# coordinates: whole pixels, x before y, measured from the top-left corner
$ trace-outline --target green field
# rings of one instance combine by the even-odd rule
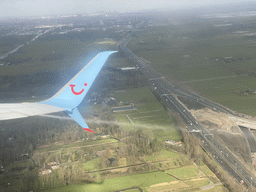
[[[173,160],[175,158],[180,158],[180,155],[177,153],[172,152],[165,150],[160,150],[162,151],[158,154],[153,156],[152,155],[148,156],[146,156],[145,155],[144,160],[148,161],[152,161],[167,160]]]
[[[178,54],[168,50],[162,50],[158,51],[153,51],[139,52],[138,55],[143,58],[152,62],[149,65],[165,76],[167,76],[172,79],[179,81],[187,81],[201,79],[215,78],[218,77],[230,76],[234,75],[232,71],[226,66],[221,63],[217,63],[208,60],[204,58],[199,57],[193,53],[187,52],[189,53],[180,53]],[[188,59],[183,57],[189,55]]]
[[[148,173],[133,175],[128,176],[113,178],[104,180],[104,182],[102,183],[94,184],[74,185],[67,186],[59,188],[49,189],[51,190],[45,190],[45,192],[56,192],[60,191],[62,192],[71,191],[75,191],[80,192],[78,191],[103,192],[107,192],[112,191],[129,188],[131,187],[138,186],[144,190],[146,191],[146,188],[152,185],[160,183],[165,182],[175,181],[176,180],[172,177],[163,172],[150,172],[152,173]]]
[[[247,89],[252,90],[256,89],[256,85],[255,78],[253,77],[249,77],[245,76],[247,77],[241,77],[226,79],[215,80],[196,82],[189,83],[190,86],[194,88],[194,90],[195,90],[203,95],[224,105],[239,112],[245,113],[256,116],[255,106],[256,100],[256,94],[244,95],[240,95],[236,94],[236,90],[246,91]]]
[[[137,108],[137,110],[127,111],[122,111],[113,113],[123,127],[130,130],[137,130],[137,128],[147,128],[152,130],[157,137],[164,141],[165,140],[172,139],[177,141],[181,140],[181,136],[179,132],[175,127],[176,125],[174,120],[167,113],[162,106],[151,92],[147,86],[143,88],[137,88],[124,90],[121,92],[114,92],[113,94],[117,101],[122,103],[129,102],[133,103]]]
[[[157,155],[150,155],[144,156],[144,160],[148,162],[155,161],[161,161],[154,164],[159,170],[166,169],[163,171],[151,172],[126,176],[119,176],[117,175],[113,178],[108,178],[104,180],[99,180],[93,183],[79,184],[71,185],[44,190],[42,190],[46,192],[71,191],[90,191],[94,192],[115,191],[134,187],[138,187],[147,192],[152,192],[161,190],[165,190],[180,191],[187,190],[200,191],[200,187],[205,186],[210,184],[210,182],[204,175],[200,173],[201,169],[207,177],[211,179],[214,183],[218,183],[219,181],[211,171],[204,165],[199,166],[200,170],[194,165],[184,156],[177,153],[163,150]],[[83,169],[87,171],[91,171],[97,169],[97,165],[100,161],[100,157],[98,157],[83,164]],[[206,191],[213,192],[220,190],[227,191],[222,185]],[[189,163],[183,166],[178,164],[174,166],[174,161],[187,162]],[[127,191],[135,192],[139,190],[135,188]],[[168,161],[162,161],[160,160],[170,160]],[[160,166],[155,164],[163,164]]]
[[[98,157],[93,159],[89,161],[88,161],[85,163],[83,163],[83,169],[87,171],[97,170],[95,169],[99,168],[97,167],[97,163],[98,165],[100,161],[100,157]]]
[[[38,72],[47,70],[48,71],[58,70],[59,71],[66,71],[74,69],[74,64],[79,64],[77,62],[86,63],[92,59],[92,56],[89,56],[88,53],[89,51],[94,49],[96,50],[102,47],[114,47],[112,44],[99,45],[92,41],[88,41],[70,40],[66,39],[66,40],[42,41],[39,40],[22,48],[22,54],[17,55],[17,54],[10,55],[8,58],[10,60],[15,60],[15,61],[33,58],[33,62],[26,62],[16,65],[5,66],[3,70],[0,71],[0,76],[5,75],[11,75],[9,76],[19,75],[32,74]],[[42,61],[41,59],[53,53],[53,51],[55,55],[60,54],[64,56],[64,59],[58,60],[52,60]]]
[[[171,174],[172,175],[173,175],[181,180],[186,180],[196,178],[199,176],[199,170],[193,165],[188,165],[190,166],[186,166],[174,169],[167,170],[166,172]]]
[[[255,75],[256,71],[255,63],[256,59],[255,54],[255,44],[254,40],[234,33],[240,29],[224,28],[216,28],[211,23],[199,23],[175,25],[157,26],[148,27],[136,33],[127,45],[135,54],[149,61],[147,65],[153,68],[158,72],[172,80],[179,82],[181,87],[191,87],[200,94],[220,103],[230,108],[246,114],[256,115],[255,109],[253,107],[256,101],[256,94],[238,96],[235,91],[245,92],[246,90],[255,91],[256,87]],[[182,31],[186,27],[186,32]]]

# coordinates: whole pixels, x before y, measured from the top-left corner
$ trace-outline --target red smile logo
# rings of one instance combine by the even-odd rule
[[[78,95],[82,94],[84,90],[83,88],[80,92],[75,92],[74,89],[75,85],[71,84],[70,83],[71,90],[73,94]],[[85,83],[84,86],[87,86],[87,83]]]

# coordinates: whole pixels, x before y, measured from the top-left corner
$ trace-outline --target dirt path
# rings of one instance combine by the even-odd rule
[[[222,185],[222,183],[218,183],[216,184],[212,184],[205,186],[200,187],[201,190],[206,190],[214,188],[215,186]]]

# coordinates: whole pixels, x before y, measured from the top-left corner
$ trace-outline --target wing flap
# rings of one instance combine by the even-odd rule
[[[14,119],[28,117],[27,115],[22,114],[15,112],[9,111],[11,112],[3,112],[5,113],[0,112],[0,120],[5,120]]]

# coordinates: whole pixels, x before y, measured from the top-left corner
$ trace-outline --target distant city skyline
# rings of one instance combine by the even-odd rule
[[[83,14],[99,12],[124,11],[134,11],[150,9],[165,8],[169,8],[170,10],[191,8],[203,6],[212,6],[220,4],[230,3],[253,2],[250,0],[211,0],[0,0],[0,18],[12,17],[29,16],[57,15],[70,14]]]

